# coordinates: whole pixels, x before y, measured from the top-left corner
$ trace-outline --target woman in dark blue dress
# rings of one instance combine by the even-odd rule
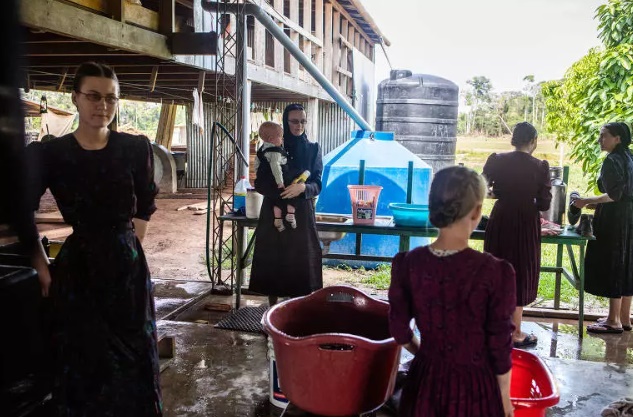
[[[322,254],[317,232],[313,200],[321,192],[322,158],[320,144],[310,142],[305,134],[306,114],[303,107],[297,103],[286,107],[283,114],[284,148],[288,154],[287,173],[283,173],[286,189],[280,193],[269,166],[264,158],[258,169],[255,187],[264,198],[257,228],[249,290],[268,295],[270,305],[276,303],[278,297],[306,295],[322,287]],[[273,206],[279,197],[291,200],[295,208],[296,228],[287,227],[281,234],[274,226]],[[310,175],[305,184],[291,184],[292,180],[306,170],[310,171]]]
[[[156,209],[154,199],[157,192],[153,177],[153,160],[151,146],[147,138],[110,131],[107,126],[112,122],[118,103],[119,88],[116,76],[109,67],[93,63],[80,65],[75,76],[72,97],[79,114],[79,125],[75,132],[45,143],[35,143],[29,146],[33,167],[38,168],[34,180],[37,202],[47,188],[51,190],[65,221],[73,227],[73,233],[66,240],[52,267],[52,282],[50,290],[54,311],[55,380],[53,393],[58,415],[65,417],[117,417],[162,416],[154,306],[149,271],[141,244],[151,215]]]

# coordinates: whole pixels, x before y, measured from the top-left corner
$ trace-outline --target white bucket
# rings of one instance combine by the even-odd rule
[[[245,213],[247,218],[254,219],[260,218],[259,217],[263,200],[263,196],[254,189],[248,189],[246,199],[246,208]]]
[[[278,408],[284,409],[288,406],[288,401],[286,397],[283,393],[280,386],[276,367],[276,363],[272,341],[270,337],[268,337],[268,356],[270,365],[269,366],[269,400],[272,405]]]

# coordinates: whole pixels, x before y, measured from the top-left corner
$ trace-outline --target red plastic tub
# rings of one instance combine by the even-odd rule
[[[372,411],[380,407],[392,394],[401,350],[390,335],[388,327],[388,303],[371,298],[359,290],[344,285],[319,290],[308,296],[289,300],[270,309],[264,317],[264,328],[272,338],[281,388],[290,402],[304,411],[325,416],[350,416]]]
[[[510,391],[511,401],[515,409],[515,417],[545,417],[547,409],[552,406],[558,404],[560,397],[556,382],[551,372],[540,358],[533,354],[519,349],[514,349],[512,353],[512,371]]]

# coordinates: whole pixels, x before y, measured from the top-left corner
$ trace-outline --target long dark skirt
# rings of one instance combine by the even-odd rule
[[[291,204],[295,205],[297,228],[293,229],[286,225],[286,230],[280,232],[274,227],[273,200],[264,197],[256,233],[254,254],[249,289],[262,294],[280,296],[299,296],[306,295],[323,287],[322,276],[322,254],[317,232],[313,203],[311,199],[293,199]]]
[[[85,233],[75,233],[66,240],[53,266],[53,277],[54,333],[53,340],[56,350],[54,400],[60,417],[153,417],[162,415],[154,306],[149,272],[142,248],[131,227],[122,229]]]
[[[506,202],[499,199],[495,204],[486,227],[484,245],[484,251],[509,262],[514,268],[516,275],[516,284],[517,306],[526,306],[535,300],[537,295],[540,270],[541,249],[539,212],[535,206],[529,202],[522,203]]]
[[[597,205],[593,223],[594,233],[596,240],[588,242],[585,263],[585,290],[591,294],[598,296],[614,298],[633,295],[633,201],[622,201]]]

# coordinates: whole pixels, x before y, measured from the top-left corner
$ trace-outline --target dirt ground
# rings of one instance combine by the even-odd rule
[[[198,203],[205,203],[202,199],[161,199],[156,200],[158,209],[152,217],[143,246],[153,278],[162,279],[193,280],[209,280],[204,261],[206,226],[206,215],[197,215],[191,210],[176,211],[180,207]],[[376,291],[362,285],[360,276],[351,272],[329,268],[324,268],[324,285],[328,286],[345,283],[366,289],[369,293],[376,293]]]

